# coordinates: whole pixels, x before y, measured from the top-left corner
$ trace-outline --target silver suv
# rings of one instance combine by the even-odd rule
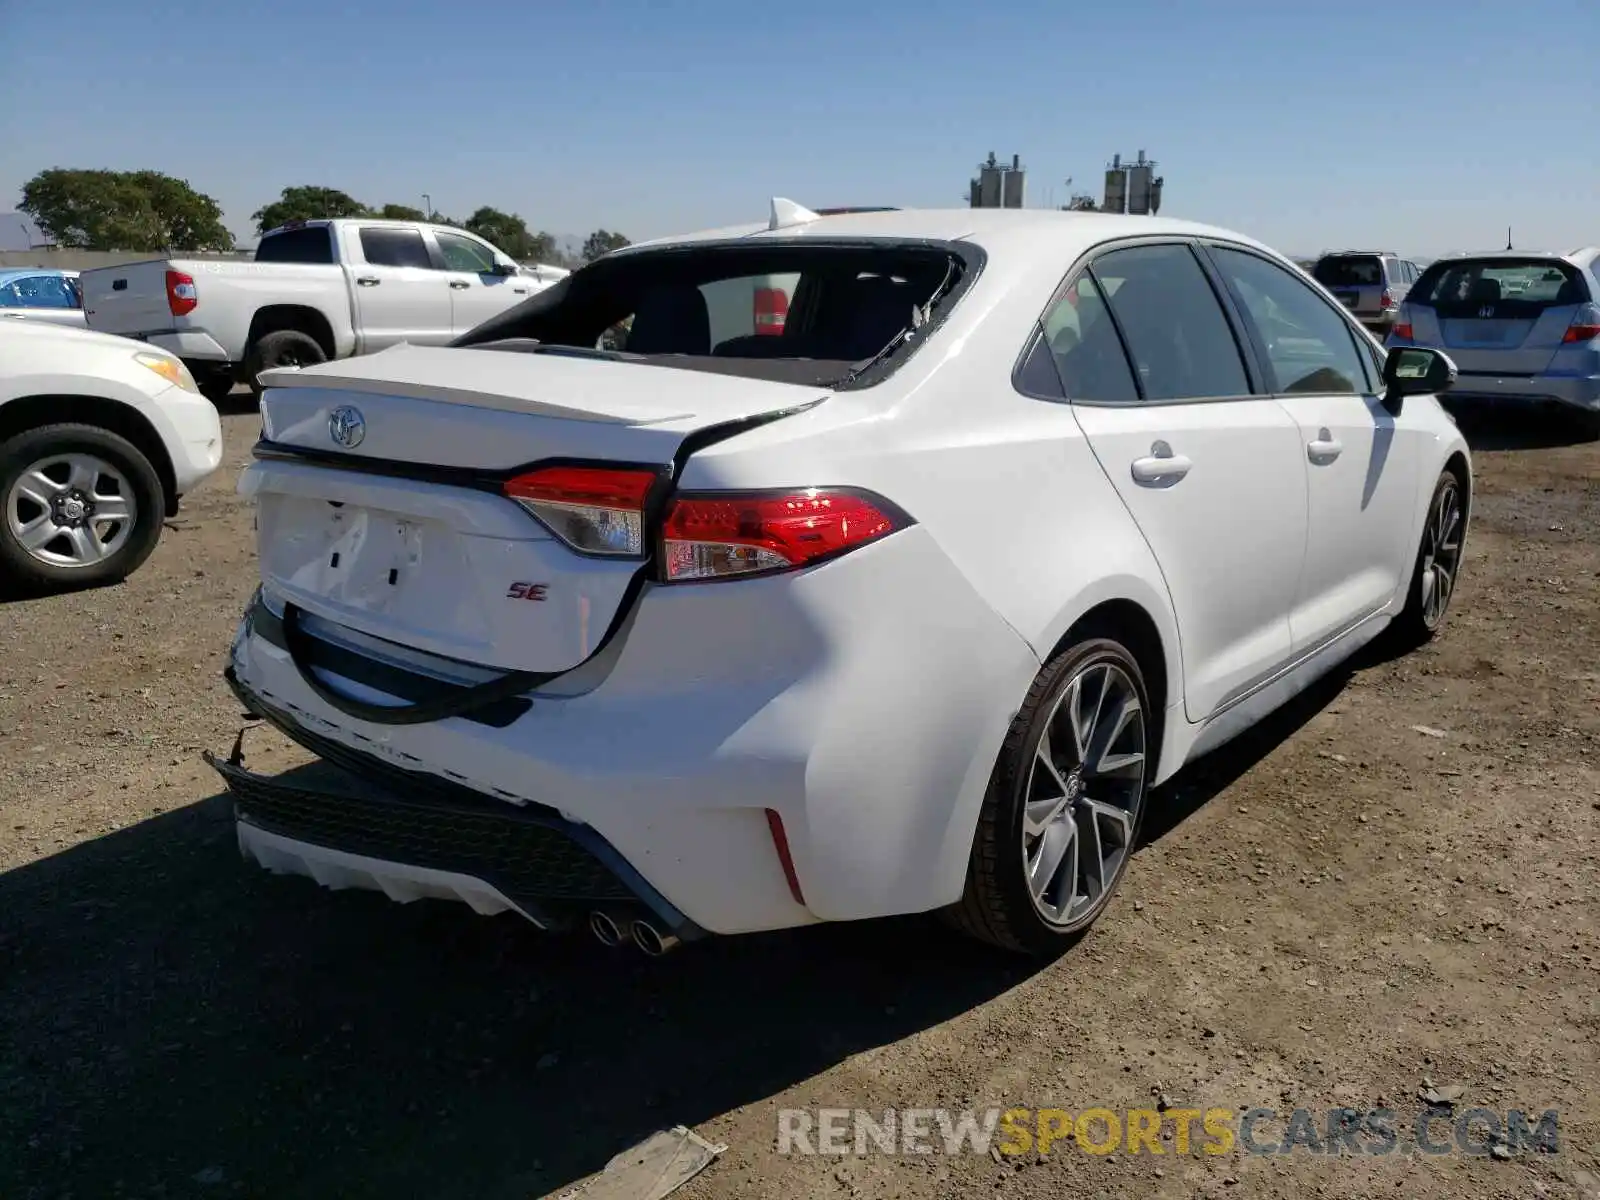
[[[1325,287],[1365,326],[1381,337],[1386,337],[1397,320],[1400,306],[1411,286],[1421,273],[1416,264],[1390,251],[1343,250],[1323,253],[1311,271],[1314,278]]]

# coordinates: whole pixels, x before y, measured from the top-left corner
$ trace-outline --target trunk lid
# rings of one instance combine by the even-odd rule
[[[142,262],[94,269],[83,272],[80,277],[87,326],[96,331],[125,336],[170,330],[176,325],[169,305],[165,274],[168,269],[184,270],[183,264],[160,259]]]
[[[1580,307],[1576,305],[1547,306],[1503,300],[1493,304],[1425,304],[1412,302],[1414,340],[1419,344],[1444,348],[1463,373],[1532,376],[1545,372],[1562,345],[1562,339]]]
[[[301,370],[264,373],[263,428],[266,441],[285,451],[311,451],[317,459],[260,458],[241,477],[240,491],[256,500],[261,579],[268,590],[327,621],[412,648],[500,670],[555,672],[575,667],[596,650],[645,565],[643,559],[581,555],[498,490],[496,481],[548,460],[669,468],[686,437],[717,426],[806,408],[830,394],[826,389],[620,361],[486,350],[407,347]],[[352,415],[337,410],[356,409],[363,434],[350,435]]]

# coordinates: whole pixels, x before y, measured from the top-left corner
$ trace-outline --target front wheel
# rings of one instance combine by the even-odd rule
[[[1408,588],[1406,605],[1394,621],[1393,634],[1403,648],[1419,646],[1433,638],[1444,625],[1450,604],[1458,585],[1464,549],[1465,525],[1464,482],[1453,469],[1446,468],[1436,481]]]
[[[148,558],[159,538],[165,507],[161,483],[148,459],[126,439],[96,426],[61,424],[26,431],[0,443],[0,571],[32,589],[97,586],[121,581]]]
[[[1154,728],[1146,687],[1137,661],[1123,645],[1109,638],[1087,638],[1058,655],[1038,676],[1010,728],[983,803],[962,899],[944,914],[961,931],[1001,947],[1037,955],[1059,954],[1081,936],[1103,911],[1127,867],[1140,832],[1146,805]]]

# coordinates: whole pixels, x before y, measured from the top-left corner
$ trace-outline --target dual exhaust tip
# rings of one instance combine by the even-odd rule
[[[660,929],[645,918],[625,918],[621,920],[602,910],[590,912],[588,922],[590,931],[601,944],[608,947],[615,947],[628,940],[648,957],[661,957],[680,945],[680,937]]]

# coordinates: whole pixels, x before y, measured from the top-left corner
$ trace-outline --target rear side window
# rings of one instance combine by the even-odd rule
[[[1091,268],[1096,285],[1105,297],[1125,337],[1144,399],[1152,401],[1248,395],[1252,391],[1234,335],[1212,286],[1189,248],[1183,245],[1153,245],[1113,251],[1094,261]]]
[[[1474,315],[1487,306],[1504,306],[1502,317],[1552,307],[1586,303],[1591,297],[1579,271],[1561,259],[1496,257],[1442,261],[1432,264],[1407,296],[1408,302],[1428,305],[1448,313],[1463,316]]]
[[[1121,403],[1137,401],[1138,393],[1132,372],[1104,297],[1092,277],[1086,274],[1075,281],[1044,320],[1044,342],[1054,360],[1064,392],[1069,399],[1088,403]]]
[[[1318,261],[1313,270],[1313,277],[1326,287],[1357,287],[1383,284],[1384,280],[1382,261],[1375,255],[1329,255]]]
[[[396,229],[370,227],[361,229],[359,235],[364,258],[369,265],[431,269],[433,265],[420,231],[412,229]]]
[[[254,261],[265,262],[311,264],[330,264],[335,261],[331,236],[331,227],[323,225],[278,232],[263,238],[257,248]]]

